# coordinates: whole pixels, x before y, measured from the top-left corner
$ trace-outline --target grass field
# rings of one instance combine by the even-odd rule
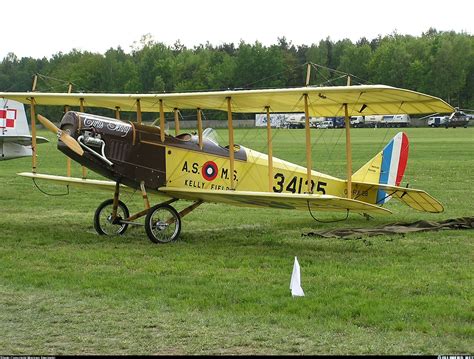
[[[411,144],[410,156],[404,182],[427,191],[445,205],[445,212],[437,215],[416,212],[394,201],[386,204],[395,214],[366,221],[362,216],[352,214],[347,221],[333,224],[316,223],[306,212],[265,209],[246,209],[206,203],[184,219],[180,241],[166,245],[152,245],[141,227],[131,229],[123,237],[96,236],[92,223],[92,216],[98,204],[112,195],[104,192],[82,192],[74,188],[65,196],[48,196],[38,191],[31,181],[14,175],[31,168],[30,158],[0,162],[0,354],[390,354],[435,354],[474,353],[473,246],[474,232],[456,230],[391,236],[372,237],[364,240],[342,240],[302,237],[302,233],[326,228],[375,226],[397,221],[438,220],[473,215],[474,129],[406,129]],[[344,137],[342,130],[314,130],[312,134],[314,168],[343,178],[345,172]],[[397,131],[393,129],[357,129],[352,131],[354,170],[366,163]],[[304,165],[304,133],[299,130],[277,130],[274,137],[275,155]],[[65,157],[56,150],[53,135],[41,132],[53,141],[39,148],[39,172],[65,174]],[[236,141],[265,152],[265,130],[242,130],[236,130]],[[299,260],[305,297],[292,298],[288,289],[295,255]],[[141,194],[122,196],[133,212],[142,209]],[[42,189],[53,194],[65,194],[65,188],[42,184]],[[321,214],[323,220],[338,219],[341,215]],[[75,165],[73,174],[80,175],[80,169]]]

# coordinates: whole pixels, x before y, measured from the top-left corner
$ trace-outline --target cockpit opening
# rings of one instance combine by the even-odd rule
[[[217,133],[213,128],[206,128],[203,132],[203,139],[207,139],[217,145],[220,146]]]

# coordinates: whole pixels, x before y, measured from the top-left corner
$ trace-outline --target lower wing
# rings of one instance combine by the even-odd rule
[[[256,207],[266,207],[286,209],[292,209],[307,210],[309,206],[310,210],[324,211],[346,211],[348,210],[361,213],[367,213],[390,214],[391,211],[376,205],[369,204],[364,202],[335,196],[314,194],[302,194],[238,191],[226,191],[179,188],[175,187],[162,187],[158,190],[169,196],[181,199],[194,200],[200,200],[205,202],[224,203],[237,206]]]
[[[269,207],[273,208],[306,210],[308,209],[320,211],[351,211],[361,213],[391,214],[389,210],[376,205],[357,200],[328,195],[279,193],[243,191],[224,191],[193,189],[170,187],[160,187],[158,192],[169,197],[196,201],[201,200],[205,202],[224,203],[232,205],[250,207]],[[418,210],[436,213],[443,211],[443,207],[438,201],[422,190],[412,189],[394,186],[355,182],[360,189],[369,190],[383,189],[391,196]],[[91,188],[110,191],[115,191],[115,181],[89,179],[24,172],[17,175],[25,177],[78,187]],[[131,192],[136,190],[121,184],[120,191]]]
[[[54,175],[41,174],[28,172],[17,173],[19,176],[40,180],[56,183],[56,184],[69,185],[76,187],[89,188],[93,188],[102,190],[113,191],[115,190],[115,182],[111,181],[103,180],[85,179],[73,177],[60,176]],[[132,192],[135,190],[124,185],[120,185],[120,191]]]

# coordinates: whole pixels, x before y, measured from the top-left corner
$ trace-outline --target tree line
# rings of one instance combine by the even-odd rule
[[[58,53],[48,58],[37,59],[29,57],[19,58],[11,52],[0,62],[0,91],[31,91],[33,74],[41,74],[37,90],[44,91],[66,92],[70,82],[74,92],[139,93],[180,92],[203,90],[249,89],[302,86],[306,84],[307,63],[314,64],[311,74],[310,85],[344,85],[348,79],[345,73],[351,74],[351,84],[382,84],[405,88],[437,96],[460,108],[474,108],[474,37],[468,33],[445,32],[430,29],[419,37],[395,33],[370,40],[362,38],[355,43],[348,39],[336,41],[327,38],[311,45],[295,45],[284,37],[278,39],[276,44],[265,46],[258,42],[251,44],[242,41],[238,44],[226,43],[216,46],[208,43],[188,48],[177,41],[172,46],[156,41],[149,35],[145,35],[126,53],[121,47],[108,49],[104,54],[73,50],[68,53]]]

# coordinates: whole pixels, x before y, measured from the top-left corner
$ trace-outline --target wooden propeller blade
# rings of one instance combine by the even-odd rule
[[[68,134],[64,132],[62,132],[60,136],[60,140],[66,144],[70,149],[76,153],[81,156],[83,155],[84,151],[77,141],[71,136]]]
[[[37,117],[41,124],[47,128],[49,130],[54,133],[58,133],[59,129],[56,125],[55,125],[49,120],[43,116],[38,114]]]
[[[78,142],[71,136],[65,132],[61,130],[49,120],[43,116],[38,114],[37,117],[41,124],[49,130],[54,133],[58,134],[59,139],[69,148],[76,153],[81,156],[83,155],[84,151]]]

